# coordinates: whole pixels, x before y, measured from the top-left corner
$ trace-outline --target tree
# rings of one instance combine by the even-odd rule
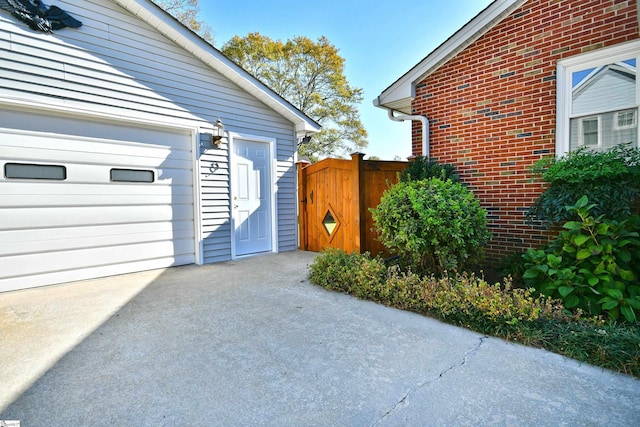
[[[199,20],[198,15],[200,11],[199,4],[199,0],[152,0],[160,7],[170,14],[188,28],[195,32],[205,40],[212,44],[214,41],[211,29],[209,25]]]
[[[315,43],[307,37],[299,36],[285,42],[270,39],[256,32],[243,37],[235,36],[222,46],[222,52],[300,110],[323,126],[323,130],[312,137],[310,142],[299,147],[300,154],[308,157],[314,161],[324,156],[346,154],[357,151],[367,146],[367,133],[360,120],[357,106],[363,99],[363,90],[351,87],[344,74],[344,59],[339,55],[338,50],[324,37],[320,37]]]

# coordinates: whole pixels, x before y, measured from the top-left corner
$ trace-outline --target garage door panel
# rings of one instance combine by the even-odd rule
[[[190,223],[185,229],[175,229],[170,222],[160,224],[162,230],[143,232],[132,230],[128,233],[96,234],[92,236],[88,227],[81,227],[76,230],[69,230],[65,233],[61,233],[57,230],[39,230],[40,238],[34,240],[34,234],[32,230],[27,231],[23,230],[5,233],[0,242],[0,256],[35,254],[41,254],[78,249],[89,249],[98,247],[130,245],[135,243],[148,242],[168,241],[194,238],[193,228]],[[116,226],[111,228],[121,228],[125,226]],[[55,235],[61,236],[55,239]]]
[[[94,153],[84,153],[62,152],[58,150],[48,149],[49,150],[39,149],[26,150],[12,147],[3,148],[3,157],[10,158],[18,162],[28,162],[34,159],[46,159],[46,163],[57,163],[62,162],[66,163],[100,165],[118,165],[119,167],[140,168],[153,168],[159,165],[163,168],[185,168],[191,164],[191,159],[186,159],[182,160],[152,157],[145,157],[141,156],[133,157],[118,155],[97,155]]]
[[[75,270],[58,271],[4,279],[0,279],[0,292],[10,291],[16,289],[22,289],[59,283],[82,280],[141,271],[164,268],[194,263],[192,255],[180,255],[169,257],[104,266],[84,268],[80,268]]]
[[[47,195],[39,195],[37,199],[32,198],[28,199],[21,195],[0,195],[3,204],[7,207],[40,207],[44,205],[54,205],[58,207],[71,207],[79,204],[77,195],[59,194],[49,194]],[[170,194],[165,196],[159,195],[136,194],[111,196],[114,204],[123,205],[128,205],[141,204],[150,206],[154,205],[173,204],[188,204],[193,200],[193,196],[189,195],[174,195]],[[104,195],[87,194],[82,196],[84,205],[101,205],[104,201]]]
[[[176,139],[180,137],[179,141],[188,138],[190,132],[180,130],[130,124],[122,122],[97,121],[77,116],[72,118],[68,117],[51,115],[46,112],[40,112],[20,110],[5,110],[0,117],[0,126],[14,131],[17,129],[21,132],[38,132],[46,134],[55,134],[68,136],[71,140],[76,137],[129,142],[133,141],[141,143],[163,145],[176,148]],[[185,134],[187,138],[182,138]]]
[[[195,246],[192,136],[190,132],[119,125],[21,112],[10,112],[15,120],[9,120],[4,113],[0,117],[0,245],[0,291],[36,286],[191,263],[195,262]],[[5,178],[5,163],[50,164],[65,166],[65,180],[21,179]],[[153,182],[111,182],[111,169],[129,169],[153,172]],[[42,179],[36,166],[26,171]],[[23,129],[10,129],[15,121]],[[124,179],[137,179],[135,175],[128,174]]]
[[[17,209],[12,208],[0,209],[0,230],[33,229],[78,226],[135,223],[158,222],[177,220],[188,220],[193,218],[193,207],[189,205],[177,205],[155,206],[151,207],[143,205],[139,206],[111,206],[89,207],[41,208]]]
[[[143,143],[132,141],[111,140],[86,137],[78,137],[69,135],[37,132],[27,132],[18,130],[0,129],[3,134],[4,144],[8,153],[22,154],[24,149],[24,153],[36,155],[42,153],[54,158],[67,159],[77,159],[83,160],[87,158],[79,156],[115,156],[116,163],[128,161],[127,157],[136,157],[156,159],[169,159],[176,162],[191,160],[190,139],[186,139],[181,135],[177,135],[171,145],[165,145],[157,143]]]
[[[188,186],[192,185],[192,170],[169,168],[162,166],[157,167],[136,163],[99,165],[95,163],[84,165],[75,164],[58,160],[53,160],[49,158],[45,161],[26,158],[13,158],[9,161],[0,161],[0,167],[2,168],[0,181],[11,182],[18,182],[18,180],[11,180],[4,178],[5,172],[5,165],[9,163],[53,165],[65,167],[66,173],[66,178],[54,184],[62,184],[71,183],[75,184],[90,183],[111,183],[111,169],[117,169],[136,170],[153,172],[154,182],[145,183],[146,186],[157,185],[183,185]],[[135,182],[130,185],[140,185]],[[2,153],[3,157],[6,153]]]
[[[152,185],[140,186],[129,184],[110,183],[86,184],[77,184],[60,186],[61,183],[43,182],[26,181],[18,183],[20,185],[10,185],[16,182],[5,182],[0,185],[0,197],[5,197],[18,195],[31,196],[41,196],[51,194],[74,196],[79,195],[84,197],[90,195],[124,196],[131,195],[142,196],[146,195],[153,196],[157,196],[170,195],[176,197],[182,197],[187,196],[192,200],[193,191],[191,185]]]
[[[34,254],[0,257],[0,279],[27,275],[92,267],[112,265],[131,262],[148,260],[162,257],[171,252],[177,256],[187,254],[192,251],[192,240],[180,240],[144,243],[113,247],[105,247],[68,251],[53,252],[46,255]]]
[[[165,222],[150,222],[138,224],[121,224],[81,227],[77,226],[62,228],[43,228],[34,233],[34,229],[18,230],[5,230],[0,233],[0,245],[7,248],[20,243],[27,244],[34,244],[36,243],[54,245],[65,240],[74,240],[78,239],[96,240],[109,239],[138,234],[143,235],[166,234],[171,233],[178,238],[194,237],[193,223],[189,221],[167,221]],[[5,255],[11,253],[7,251]]]

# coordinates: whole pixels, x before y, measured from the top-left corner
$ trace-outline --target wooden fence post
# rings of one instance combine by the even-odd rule
[[[298,208],[298,223],[299,227],[298,246],[300,250],[308,250],[308,242],[307,238],[308,234],[307,229],[308,223],[306,203],[306,175],[304,168],[310,164],[308,161],[299,161],[297,164],[297,173],[298,189],[297,193],[298,203],[297,210]]]
[[[365,234],[363,233],[364,219],[362,216],[362,207],[364,199],[362,191],[363,191],[364,178],[363,163],[365,154],[356,152],[351,155],[353,164],[352,167],[353,192],[352,217],[352,229],[354,233],[354,252],[363,253],[363,237]]]

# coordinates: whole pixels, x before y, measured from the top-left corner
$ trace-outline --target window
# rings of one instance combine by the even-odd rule
[[[131,182],[146,183],[150,183],[154,182],[154,172],[149,170],[118,169],[111,169],[110,174],[110,178],[112,182]]]
[[[636,123],[636,110],[629,110],[616,113],[616,120],[615,118],[616,129],[620,130],[625,129],[633,128],[637,126]]]
[[[620,144],[631,143],[638,145],[639,138],[637,120],[640,90],[636,77],[636,71],[640,49],[640,41],[636,41],[598,50],[559,61],[557,73],[557,133],[556,150],[558,157],[582,146],[590,147],[595,150],[606,150]]]
[[[592,147],[597,147],[601,145],[601,140],[599,132],[599,117],[592,117],[584,118],[580,119],[580,126],[581,130],[578,135],[581,139],[581,145]]]
[[[49,180],[66,180],[66,167],[58,165],[25,164],[19,163],[6,163],[4,169],[4,174],[7,179],[26,179]]]

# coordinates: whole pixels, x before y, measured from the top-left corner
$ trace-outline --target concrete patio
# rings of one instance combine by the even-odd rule
[[[640,423],[640,381],[543,351],[504,342],[411,313],[407,313],[315,287],[306,280],[307,268],[316,254],[305,252],[289,252],[203,266],[188,266],[0,294],[0,382],[0,420],[20,420],[22,426],[233,426],[237,425],[320,426],[410,426],[557,425],[630,426]]]

